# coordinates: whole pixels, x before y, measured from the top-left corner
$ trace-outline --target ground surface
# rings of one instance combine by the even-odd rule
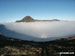
[[[71,37],[63,39],[61,39],[63,38],[52,41],[42,42],[36,42],[30,41],[22,40],[11,38],[6,37],[2,35],[0,35],[0,56],[2,55],[5,56],[13,56],[11,55],[18,56],[58,56],[60,55],[57,53],[61,52],[75,52],[75,37]]]

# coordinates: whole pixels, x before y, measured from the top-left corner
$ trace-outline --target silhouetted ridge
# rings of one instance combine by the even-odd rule
[[[25,17],[21,20],[15,21],[18,22],[46,22],[57,21],[61,21],[57,19],[47,20],[38,20],[34,19],[30,16],[27,16]]]
[[[31,16],[27,16],[25,17],[21,20],[15,21],[18,22],[34,22],[34,20]]]

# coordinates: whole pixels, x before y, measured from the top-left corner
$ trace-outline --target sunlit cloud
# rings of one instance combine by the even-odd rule
[[[37,39],[38,38],[44,39],[45,38],[46,39],[46,38],[55,38],[55,37],[59,37],[60,38],[65,36],[72,36],[72,35],[75,35],[75,30],[74,29],[75,29],[75,26],[74,26],[75,22],[74,21],[55,21],[55,22],[34,22],[34,23],[33,22],[30,22],[30,23],[2,23],[2,25],[4,25],[6,29],[10,30],[10,31],[13,31],[24,35],[27,35],[27,36],[32,36],[32,37],[35,37]],[[3,34],[10,37],[13,37],[11,35],[9,35],[9,32],[7,32],[8,34]],[[18,38],[19,36],[18,34],[15,34],[15,35],[13,34],[16,37]],[[23,37],[23,39],[26,39]],[[32,38],[31,40],[33,40]],[[1,24],[0,24],[1,25]],[[1,27],[1,26],[0,27]]]

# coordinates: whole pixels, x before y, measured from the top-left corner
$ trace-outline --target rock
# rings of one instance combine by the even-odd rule
[[[34,20],[31,16],[27,16],[25,17],[21,20],[15,21],[18,22],[34,22]]]
[[[31,17],[31,16],[27,16],[25,17],[21,20],[15,21],[18,22],[46,22],[57,21],[61,21],[57,19],[47,20],[36,20]]]
[[[1,33],[0,31],[0,35],[3,35]]]

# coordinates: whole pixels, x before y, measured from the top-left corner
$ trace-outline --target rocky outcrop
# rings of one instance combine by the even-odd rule
[[[34,20],[31,16],[27,16],[25,17],[21,20],[15,21],[18,22],[34,22]]]
[[[1,33],[0,31],[0,35],[3,35]]]
[[[31,17],[31,16],[27,16],[25,17],[21,20],[15,21],[18,22],[46,22],[57,21],[61,21],[57,19],[47,20],[36,20]]]

